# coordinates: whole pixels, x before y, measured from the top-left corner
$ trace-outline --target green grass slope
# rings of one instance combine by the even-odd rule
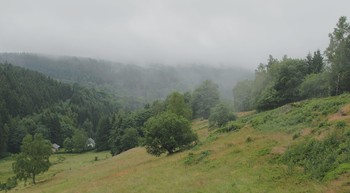
[[[299,167],[292,169],[277,159],[284,154],[289,147],[311,138],[322,140],[331,132],[341,128],[349,131],[350,119],[350,95],[342,95],[342,96],[311,100],[287,105],[271,111],[260,113],[251,113],[237,119],[246,126],[236,131],[225,133],[221,133],[214,130],[209,131],[207,121],[193,121],[193,129],[197,131],[201,142],[192,149],[168,156],[154,157],[147,154],[144,148],[135,148],[112,158],[107,152],[96,153],[92,152],[78,155],[69,154],[57,155],[52,156],[53,165],[48,172],[38,177],[38,185],[29,184],[25,187],[22,183],[10,192],[43,192],[47,193],[60,192],[72,193],[87,192],[149,192],[154,193],[161,192],[202,193],[225,192],[229,193],[242,192],[274,192],[278,193],[287,192],[350,192],[350,172],[346,169],[348,165],[344,164],[333,171],[334,177],[322,181],[309,178],[304,174],[303,169]],[[4,180],[11,175],[10,167],[11,159],[0,160],[0,180]],[[337,173],[337,169],[343,171]]]

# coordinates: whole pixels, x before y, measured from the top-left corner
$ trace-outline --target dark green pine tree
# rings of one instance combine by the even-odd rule
[[[110,147],[108,142],[109,140],[110,133],[112,128],[112,124],[109,118],[107,117],[102,117],[99,122],[98,128],[96,136],[96,150],[99,151],[108,150]]]
[[[4,157],[6,155],[7,147],[7,143],[8,131],[8,127],[7,127],[1,123],[1,119],[0,122],[0,158]]]
[[[324,63],[323,58],[321,54],[320,50],[316,50],[318,51],[314,52],[313,57],[311,53],[308,54],[306,58],[307,70],[308,74],[316,74],[322,72],[324,68]]]
[[[62,132],[61,125],[59,119],[57,115],[54,115],[51,119],[49,125],[49,129],[50,139],[52,143],[56,143],[62,146],[63,144]]]

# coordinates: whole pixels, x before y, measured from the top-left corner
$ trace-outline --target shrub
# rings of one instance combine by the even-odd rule
[[[346,126],[346,122],[344,121],[339,121],[337,122],[336,123],[336,128],[341,129],[341,128],[345,128]]]
[[[229,106],[222,103],[220,103],[210,110],[209,123],[210,127],[214,127],[216,126],[220,127],[224,126],[227,122],[236,120],[236,116],[231,112],[230,111]]]
[[[300,132],[295,132],[297,133],[294,133],[292,137],[293,139],[294,140],[300,137],[301,133],[300,135]]]
[[[210,151],[208,150],[206,150],[199,153],[200,154],[189,153],[187,157],[185,159],[184,163],[187,165],[192,165],[197,164],[202,161],[210,155]]]
[[[12,178],[8,178],[6,182],[7,183],[0,183],[0,191],[4,191],[3,190],[6,192],[16,187],[18,182],[17,181],[16,177],[10,177]]]
[[[311,178],[319,180],[323,180],[327,173],[331,172],[337,168],[339,164],[346,163],[350,161],[350,139],[343,136],[343,134],[332,133],[332,134],[328,136],[322,141],[320,141],[313,139],[299,143],[289,148],[286,152],[281,158],[282,162],[292,167],[297,166],[303,167],[305,174]]]
[[[247,137],[245,141],[247,143],[249,143],[253,141],[254,140],[250,137]]]
[[[225,127],[221,128],[218,130],[217,131],[217,132],[222,133],[227,132],[236,131],[240,129],[244,126],[244,124],[239,122],[233,121],[231,122],[229,122]]]

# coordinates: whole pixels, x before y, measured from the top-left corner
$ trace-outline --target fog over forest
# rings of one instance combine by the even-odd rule
[[[264,1],[254,0],[76,0],[45,1],[0,0],[0,171],[0,192],[143,192],[147,193],[180,192],[350,192],[350,0],[268,0]]]
[[[102,1],[82,0],[70,1],[66,0],[56,1],[46,1],[42,0],[28,1],[11,0],[13,1],[1,1],[0,24],[2,28],[0,32],[0,52],[23,52],[59,55],[79,56],[110,60],[123,63],[144,64],[184,64],[237,65],[250,69],[255,69],[260,62],[265,62],[270,54],[280,59],[284,54],[296,58],[303,58],[309,52],[319,49],[324,50],[329,43],[328,34],[334,26],[334,22],[341,16],[349,13],[350,1],[345,0],[325,1],[312,0],[308,1],[283,1],[275,0],[261,1],[257,0],[241,1],[233,1],[221,0],[217,1],[201,0],[163,0],[137,1],[121,0],[117,1],[107,0]]]
[[[151,102],[156,99],[165,99],[168,94],[174,91],[178,91],[185,92],[192,91],[205,80],[211,80],[218,85],[222,99],[232,101],[232,90],[238,81],[253,78],[253,72],[243,68],[231,66],[214,67],[209,65],[181,65],[177,66],[155,65],[141,66],[93,59],[89,58],[71,57],[62,57],[43,55],[20,53],[0,53],[0,63],[8,63],[43,73],[48,76],[66,83],[77,83],[92,88],[97,88],[113,95],[120,99],[122,103],[126,105],[128,109],[140,108],[147,102]]]

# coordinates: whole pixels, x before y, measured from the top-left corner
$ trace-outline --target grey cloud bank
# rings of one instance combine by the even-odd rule
[[[329,43],[328,35],[333,29],[339,17],[350,13],[350,1],[346,0],[323,1],[311,0],[307,1],[299,0],[269,0],[265,1],[253,0],[242,1],[230,0],[111,0],[62,0],[58,1],[38,0],[27,1],[13,0],[0,0],[0,5],[2,9],[0,13],[0,52],[30,52],[59,55],[83,56],[129,63],[144,64],[152,63],[175,64],[202,63],[216,65],[233,65],[254,69],[260,62],[265,62],[269,54],[281,58],[285,53],[292,57],[305,57],[308,52],[312,52],[318,49],[324,50]]]

